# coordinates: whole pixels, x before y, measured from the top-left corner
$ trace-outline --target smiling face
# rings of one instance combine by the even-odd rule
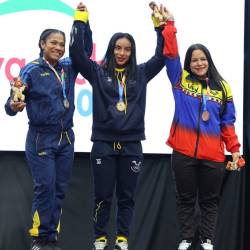
[[[45,41],[43,39],[41,42],[41,47],[43,51],[43,56],[51,65],[55,65],[62,56],[64,55],[65,51],[65,41],[64,37],[61,33],[55,32],[57,33],[52,33],[47,37]]]
[[[117,69],[118,68],[120,68],[125,67],[129,60],[131,55],[131,50],[132,48],[131,43],[128,39],[124,37],[117,40],[115,46],[114,51],[114,55]]]
[[[194,50],[193,50],[191,58],[190,65],[191,72],[197,76],[197,77],[201,79],[205,79],[207,76],[209,64],[207,58],[205,54],[202,50],[198,49]]]

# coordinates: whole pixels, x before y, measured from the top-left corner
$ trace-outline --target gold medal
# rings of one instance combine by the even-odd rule
[[[126,105],[123,101],[119,101],[116,105],[116,107],[118,111],[122,112],[126,110]]]
[[[204,121],[208,121],[210,117],[210,113],[206,110],[202,112],[202,120]]]
[[[66,97],[63,101],[64,106],[67,110],[68,109],[70,105],[68,99]]]

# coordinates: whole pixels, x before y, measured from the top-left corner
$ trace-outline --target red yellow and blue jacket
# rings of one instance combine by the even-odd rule
[[[226,104],[223,112],[221,112],[223,95],[222,91],[215,88],[211,82],[209,97],[207,101],[207,109],[210,115],[209,120],[205,122],[202,118],[202,94],[206,87],[204,83],[183,69],[180,61],[176,36],[176,28],[173,21],[168,21],[162,33],[164,38],[164,47],[165,63],[168,77],[172,85],[172,89],[175,101],[175,111],[169,137],[166,143],[175,150],[188,156],[217,162],[221,162],[225,161],[225,146],[228,152],[238,152],[240,147],[234,126],[235,118],[235,108],[230,87],[227,82],[222,81],[226,95]]]

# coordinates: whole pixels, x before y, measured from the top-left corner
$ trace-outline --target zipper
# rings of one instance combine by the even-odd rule
[[[64,128],[63,125],[63,121],[61,118],[61,130],[60,137],[58,143],[58,145],[60,145],[63,137]]]
[[[41,134],[37,133],[35,141],[36,149],[36,153],[38,150],[38,145],[39,135]]]
[[[62,133],[64,131],[63,120],[61,118],[61,123]]]

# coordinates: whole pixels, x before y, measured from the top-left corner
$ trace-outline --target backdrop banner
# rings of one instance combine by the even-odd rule
[[[56,28],[66,32],[66,52],[64,56],[68,56],[68,47],[69,37],[73,20],[72,16],[75,9],[80,0],[45,0],[41,1],[33,0],[0,0],[0,32],[1,36],[0,51],[0,115],[2,135],[0,142],[0,150],[20,151],[24,150],[24,142],[26,137],[27,125],[26,111],[20,113],[14,117],[6,116],[4,109],[4,105],[10,93],[10,80],[19,73],[21,67],[38,57],[39,53],[38,42],[41,32],[48,28]],[[244,24],[244,1],[213,0],[200,2],[200,0],[167,0],[166,5],[174,14],[178,31],[177,35],[180,55],[183,62],[187,48],[193,43],[201,43],[207,46],[210,51],[216,66],[222,76],[231,86],[237,113],[236,130],[240,140],[242,142],[243,88]],[[151,11],[148,0],[140,1],[126,0],[87,0],[83,3],[87,5],[89,12],[89,20],[93,33],[94,50],[91,58],[98,62],[102,60],[107,48],[109,40],[114,33],[122,31],[130,33],[136,41],[137,62],[142,63],[150,59],[155,50],[156,36],[151,19]],[[145,127],[146,139],[143,143],[143,149],[145,153],[171,153],[171,149],[165,143],[169,133],[174,111],[174,103],[171,86],[166,74],[165,67],[156,77],[149,82],[147,89],[147,101],[145,119]],[[92,121],[92,89],[89,83],[79,75],[76,81],[75,90],[75,103],[74,130],[76,135],[75,148],[76,152],[90,152],[92,144],[90,140]]]

